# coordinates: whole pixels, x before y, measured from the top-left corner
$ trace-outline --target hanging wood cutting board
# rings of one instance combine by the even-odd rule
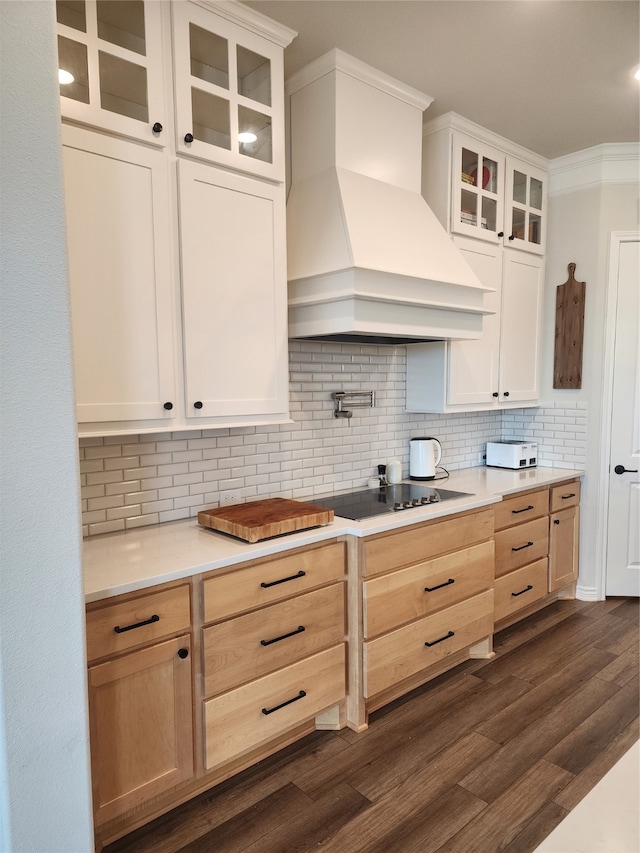
[[[334,518],[334,510],[303,502],[281,498],[273,498],[214,508],[198,512],[198,523],[203,526],[235,537],[250,543],[331,523]]]

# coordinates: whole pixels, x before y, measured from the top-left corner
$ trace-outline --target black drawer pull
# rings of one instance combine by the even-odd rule
[[[147,625],[160,621],[160,616],[153,614],[149,619],[130,625],[124,627],[116,626],[114,628],[114,632],[118,633],[118,634],[141,627]]]
[[[297,574],[274,581],[268,583],[262,582],[261,587],[266,589],[282,583],[286,582],[305,576],[307,572],[300,570]]]
[[[529,584],[527,587],[522,590],[518,592],[513,592],[510,594],[514,597],[515,597],[519,596],[533,589],[533,586]]]
[[[521,546],[516,547],[512,547],[511,551],[516,552],[522,550],[529,547],[533,546],[533,542],[530,541],[525,544]]]
[[[306,631],[304,626],[299,626],[298,628],[288,633],[278,637],[268,640],[261,640],[260,643],[263,646],[267,646],[285,639]]]
[[[559,519],[555,519],[554,522],[555,525],[559,525],[560,524],[560,520]]]
[[[534,508],[533,504],[518,510],[512,510],[512,514],[517,514],[534,509]]]
[[[455,632],[449,631],[446,635],[434,641],[430,642],[426,642],[423,644],[427,647],[431,647],[452,637],[455,635]]]
[[[435,586],[431,588],[427,587],[424,588],[424,591],[431,592],[455,583],[455,579],[450,578],[445,582],[439,585]]]
[[[270,709],[262,708],[262,714],[267,715],[271,714],[300,699],[305,697],[307,695],[304,690],[300,690],[298,695]]]
[[[563,500],[568,499],[575,497],[576,497],[576,493],[572,493],[565,495],[561,496],[562,501]]]

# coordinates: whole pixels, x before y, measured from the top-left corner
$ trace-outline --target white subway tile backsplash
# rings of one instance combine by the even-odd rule
[[[220,491],[237,489],[242,499],[277,496],[305,499],[336,489],[362,488],[380,464],[391,458],[401,459],[404,477],[408,475],[409,438],[421,435],[435,435],[443,445],[442,465],[448,470],[475,465],[487,441],[511,438],[538,442],[540,464],[573,468],[582,467],[586,453],[586,403],[575,401],[547,402],[533,409],[421,416],[404,411],[406,350],[402,347],[290,341],[290,408],[292,421],[283,425],[197,430],[187,432],[81,439],[79,448],[84,535],[93,535],[191,517],[205,507],[218,505]],[[354,408],[351,420],[334,419],[332,391],[376,391],[376,408]]]

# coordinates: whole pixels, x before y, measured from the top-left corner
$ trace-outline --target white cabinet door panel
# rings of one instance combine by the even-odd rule
[[[287,411],[286,278],[284,252],[284,187],[266,184],[195,163],[180,161],[179,166],[179,204],[180,218],[186,409],[187,417],[218,418],[281,414]]]
[[[500,250],[496,245],[457,237],[454,241],[482,284],[494,288],[494,292],[486,293],[484,297],[484,308],[495,313],[483,317],[483,336],[480,340],[451,342],[449,349],[449,384],[448,401],[449,405],[489,404],[495,401],[494,395],[498,390],[498,372],[500,337],[501,263]]]
[[[540,330],[543,284],[543,260],[537,256],[505,250],[503,264],[502,314],[502,329],[500,371],[500,400],[505,402],[536,401],[539,393]]]
[[[167,163],[161,151],[72,127],[63,127],[63,154],[77,413],[79,423],[155,419],[166,420],[169,426],[175,411],[163,409],[166,402],[175,404],[173,291],[171,277],[171,235]]]

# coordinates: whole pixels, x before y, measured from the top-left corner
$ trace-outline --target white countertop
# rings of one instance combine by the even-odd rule
[[[195,518],[87,538],[83,544],[83,561],[86,602],[95,601],[221,568],[344,535],[365,536],[499,502],[502,496],[582,476],[585,471],[540,467],[515,471],[504,469],[477,467],[451,472],[449,479],[422,484],[468,492],[470,496],[397,513],[389,513],[359,522],[337,517],[327,526],[249,544],[199,526]]]

